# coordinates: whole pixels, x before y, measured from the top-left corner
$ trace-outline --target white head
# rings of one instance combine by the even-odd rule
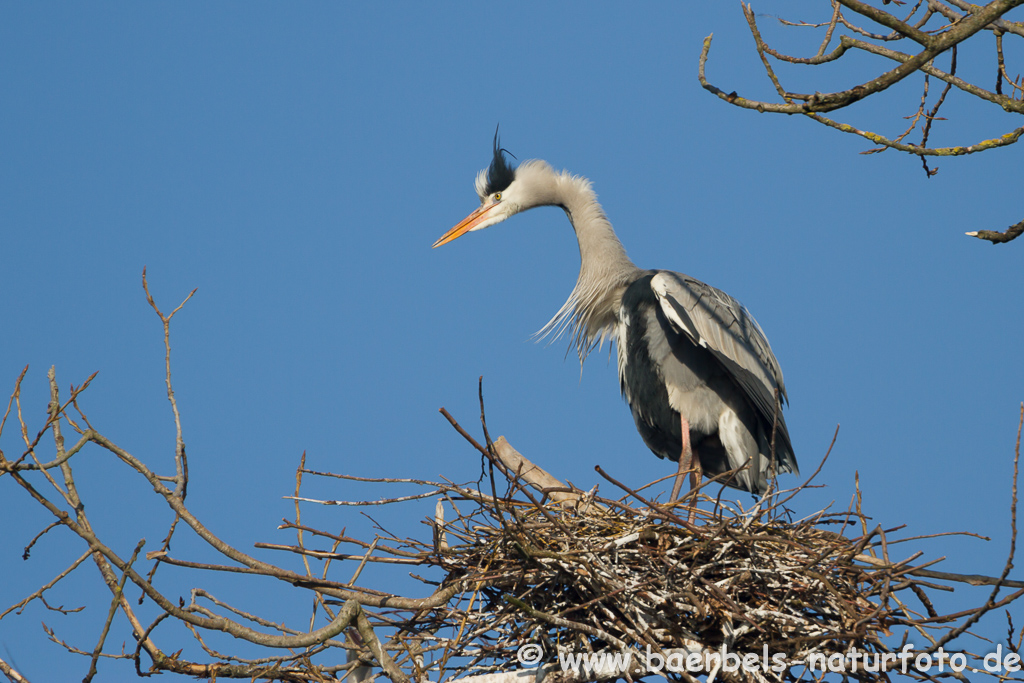
[[[488,168],[480,171],[476,177],[475,188],[482,205],[432,244],[435,248],[454,240],[468,232],[481,230],[501,222],[515,214],[537,206],[556,204],[550,186],[555,182],[556,174],[546,162],[534,160],[525,162],[518,168],[512,167],[504,155],[508,152],[501,148],[496,131],[494,140],[493,157]]]

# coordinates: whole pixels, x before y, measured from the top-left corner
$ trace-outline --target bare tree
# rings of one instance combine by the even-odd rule
[[[900,17],[860,0],[831,0],[815,4],[828,11],[829,18],[819,23],[779,20],[788,27],[821,30],[823,34],[817,53],[803,57],[784,54],[769,47],[762,38],[751,5],[742,5],[763,68],[782,101],[770,102],[746,99],[734,91],[727,92],[709,82],[705,74],[713,37],[706,37],[699,63],[699,80],[704,88],[730,104],[764,113],[798,114],[839,131],[863,137],[877,146],[865,154],[891,149],[919,156],[929,177],[937,170],[928,166],[928,157],[961,156],[1015,144],[1024,132],[1024,126],[971,143],[948,147],[929,147],[929,137],[952,88],[1011,114],[1024,114],[1024,79],[1018,74],[1012,77],[1006,66],[1004,40],[1024,38],[1024,23],[1009,20],[1006,15],[1024,0],[996,0],[980,6],[960,0],[884,0],[882,4],[905,9]],[[923,89],[916,111],[907,116],[912,122],[900,135],[889,137],[825,116],[881,92],[914,75],[923,75]],[[784,87],[771,60],[792,65],[819,66],[836,62],[859,51],[890,60],[892,68],[872,74],[859,84],[840,90],[806,93],[793,92]],[[978,40],[981,34],[991,35],[991,71],[994,83],[991,90],[957,76],[958,46],[969,40]],[[1003,231],[977,230],[965,234],[996,244],[1011,241],[1024,232],[1024,220]],[[932,78],[946,84],[936,98],[930,95]],[[904,141],[916,129],[920,138],[918,143]],[[948,67],[940,68],[935,60],[948,55]]]
[[[39,506],[54,517],[24,548],[25,560],[38,540],[56,528],[68,529],[78,557],[35,591],[0,613],[0,621],[34,601],[65,614],[47,602],[65,577],[93,565],[110,592],[109,602],[85,607],[105,611],[104,623],[92,648],[77,647],[49,628],[48,638],[84,659],[85,682],[95,678],[102,657],[132,660],[140,677],[165,672],[202,678],[294,681],[363,680],[377,675],[399,683],[460,678],[482,683],[511,683],[543,673],[555,683],[608,680],[660,673],[691,682],[701,675],[731,681],[819,681],[824,667],[863,681],[883,681],[895,672],[924,681],[975,670],[1005,680],[1007,672],[984,667],[982,655],[951,647],[981,619],[1024,596],[1024,582],[1009,579],[1014,555],[1020,423],[1013,469],[1012,540],[999,577],[934,572],[918,553],[894,558],[895,530],[869,524],[856,496],[846,512],[822,511],[795,522],[786,504],[819,473],[793,491],[771,490],[748,510],[722,501],[713,478],[679,502],[665,505],[596,468],[620,497],[606,497],[563,484],[515,451],[504,439],[490,440],[480,391],[482,444],[441,408],[441,412],[479,455],[479,479],[463,484],[395,478],[365,479],[307,468],[303,454],[296,471],[294,518],[280,525],[296,533],[294,545],[255,543],[256,547],[302,558],[303,572],[258,559],[221,539],[186,506],[189,473],[181,421],[171,381],[170,324],[185,302],[165,315],[150,295],[143,272],[145,295],[164,328],[166,390],[176,428],[169,475],[163,475],[92,424],[80,404],[92,376],[61,397],[54,368],[47,373],[50,397],[45,423],[33,431],[22,414],[21,389],[28,368],[18,378],[0,429],[14,416],[23,445],[17,458],[0,452],[0,486],[23,491],[26,506]],[[100,537],[87,514],[116,502],[81,499],[73,468],[88,468],[93,460],[79,457],[87,446],[114,456],[131,478],[154,492],[154,505],[174,516],[159,546],[143,555],[145,541]],[[432,500],[425,538],[400,538],[380,527],[371,540],[311,527],[302,520],[302,505],[347,507],[389,506]],[[267,578],[310,599],[308,628],[289,628],[251,607],[245,609],[217,598],[200,583],[224,572],[253,585],[251,595],[263,595]],[[372,500],[315,500],[299,494],[305,477],[418,487],[418,492]],[[953,613],[940,613],[930,595],[956,583],[986,587],[980,606]],[[172,556],[171,538],[184,526],[224,558],[221,565]],[[409,568],[426,589],[417,597],[371,587],[375,573],[388,567]],[[173,600],[157,578],[171,572],[195,582],[188,601]],[[135,641],[134,651],[118,651],[106,643],[115,619],[125,622]],[[691,523],[674,508],[700,502],[700,524]],[[1020,654],[1022,633],[1009,622],[1007,650]],[[12,682],[27,679],[1,658],[0,669]],[[223,633],[245,644],[219,648],[213,641]],[[928,641],[921,649],[908,645],[908,633]],[[348,579],[335,576],[345,565],[356,567]]]

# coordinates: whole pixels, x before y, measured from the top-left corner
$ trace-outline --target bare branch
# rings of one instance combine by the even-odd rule
[[[55,578],[21,601],[13,605],[0,614],[0,621],[9,613],[15,610],[19,610],[33,600],[38,598],[42,598],[43,594],[72,572],[86,559],[92,554],[87,551],[78,558],[72,564],[59,574]]]
[[[176,486],[174,495],[184,500],[187,490],[188,468],[180,416],[172,387],[170,358],[171,350],[169,339],[170,331],[170,321],[196,293],[197,289],[193,289],[177,307],[168,315],[163,314],[155,302],[149,290],[145,266],[142,273],[142,284],[148,302],[161,320],[164,331],[165,359],[165,380],[168,399],[171,405],[175,423],[176,435],[175,461],[176,465]]]
[[[29,679],[26,678],[2,659],[0,659],[0,672],[4,673],[9,679],[15,683],[30,683]]]

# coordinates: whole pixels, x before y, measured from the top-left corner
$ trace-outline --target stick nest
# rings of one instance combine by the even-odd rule
[[[695,644],[706,649],[761,653],[765,645],[771,653],[783,652],[789,661],[805,659],[812,651],[873,650],[892,615],[866,598],[880,589],[877,578],[853,561],[858,552],[848,540],[817,527],[819,519],[792,524],[770,517],[770,507],[737,516],[708,517],[695,526],[674,515],[617,503],[584,501],[572,507],[504,498],[493,507],[480,509],[458,536],[475,540],[450,547],[436,559],[449,572],[446,582],[460,580],[479,587],[474,598],[476,609],[463,608],[446,616],[502,632],[498,647],[510,648],[536,640],[574,653],[605,649],[693,649]]]
[[[686,498],[675,506],[659,505],[597,470],[627,494],[616,501],[560,484],[501,440],[481,449],[489,472],[476,487],[441,483],[432,544],[407,540],[401,555],[409,561],[442,569],[446,576],[437,589],[456,588],[447,604],[390,622],[422,646],[443,652],[442,663],[420,671],[459,674],[509,672],[524,662],[516,656],[523,644],[539,646],[535,660],[553,665],[567,654],[617,652],[699,655],[708,665],[700,672],[676,672],[683,680],[693,680],[691,673],[717,674],[727,680],[795,680],[797,669],[836,654],[874,657],[894,651],[883,640],[893,625],[930,629],[893,594],[911,588],[934,617],[923,582],[910,575],[912,558],[896,563],[862,554],[872,541],[885,545],[885,531],[866,529],[858,512],[820,513],[800,521],[789,519],[782,494],[766,496],[745,510],[703,497],[698,521],[690,523]],[[763,671],[719,674],[711,654],[754,655]],[[647,674],[634,656],[632,668],[558,673],[562,680],[596,680]],[[827,529],[854,525],[865,531],[856,541]],[[849,676],[867,681],[886,676],[860,668]]]

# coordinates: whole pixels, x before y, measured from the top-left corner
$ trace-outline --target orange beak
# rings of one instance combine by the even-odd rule
[[[473,229],[488,218],[490,213],[495,207],[499,206],[500,202],[495,202],[486,206],[482,206],[474,211],[468,216],[447,232],[431,246],[434,248],[443,245],[454,240]]]

